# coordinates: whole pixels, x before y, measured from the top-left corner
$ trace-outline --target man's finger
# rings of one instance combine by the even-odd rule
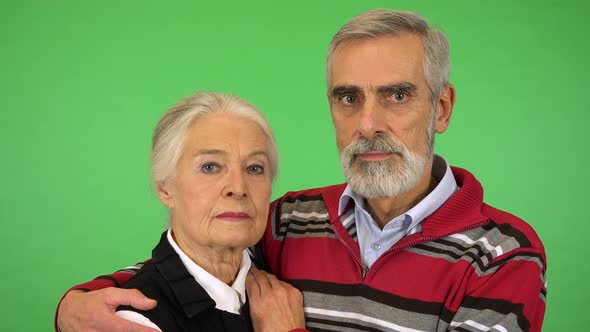
[[[267,276],[266,273],[258,270],[254,271],[250,271],[251,274],[254,278],[258,285],[260,289],[260,292],[263,293],[268,292],[271,287],[270,281],[269,281]]]
[[[142,310],[147,310],[152,309],[157,306],[157,301],[147,297],[142,293],[138,290],[134,289],[130,290],[133,291],[137,293],[138,295],[134,295],[129,298],[129,305],[134,308]]]
[[[144,310],[148,310],[153,308],[157,305],[156,301],[147,297],[137,289],[114,289],[108,289],[108,293],[106,294],[108,303],[114,306],[124,305],[128,305],[137,309]]]
[[[257,270],[256,275],[257,275],[259,280],[263,280],[272,288],[283,287],[284,282],[280,281],[277,277],[272,274],[268,273],[264,271]]]
[[[248,295],[252,300],[256,299],[261,296],[261,291],[257,281],[250,271],[246,277],[246,290]]]
[[[265,276],[270,285],[274,288],[278,287],[282,287],[285,283],[281,281],[275,276],[271,274],[265,273]]]

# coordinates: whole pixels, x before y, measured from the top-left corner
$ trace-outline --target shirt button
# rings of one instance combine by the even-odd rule
[[[376,242],[372,244],[371,247],[374,250],[378,250],[382,247],[381,246],[379,242]]]

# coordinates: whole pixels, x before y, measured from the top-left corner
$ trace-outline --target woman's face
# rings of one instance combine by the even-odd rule
[[[266,225],[271,191],[271,182],[267,140],[263,131],[252,121],[235,114],[225,112],[209,113],[198,119],[189,127],[173,179],[158,185],[158,194],[161,200],[171,210],[171,225],[175,239],[183,250],[197,250],[202,247],[217,249],[232,248],[243,249],[256,243],[261,237]]]

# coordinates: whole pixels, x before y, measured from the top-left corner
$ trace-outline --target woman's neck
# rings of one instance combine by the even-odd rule
[[[216,247],[200,246],[189,241],[185,240],[183,236],[178,236],[172,231],[172,237],[183,252],[194,262],[200,267],[218,279],[230,286],[233,284],[241,266],[243,251],[246,248],[228,248]]]

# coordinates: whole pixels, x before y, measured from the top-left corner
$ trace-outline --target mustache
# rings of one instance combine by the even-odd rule
[[[351,162],[355,160],[359,155],[364,153],[371,152],[379,151],[380,152],[395,153],[399,154],[403,156],[406,152],[406,148],[403,144],[392,139],[388,137],[382,136],[377,136],[371,139],[364,137],[360,137],[353,140],[345,149],[345,154],[351,157]]]

